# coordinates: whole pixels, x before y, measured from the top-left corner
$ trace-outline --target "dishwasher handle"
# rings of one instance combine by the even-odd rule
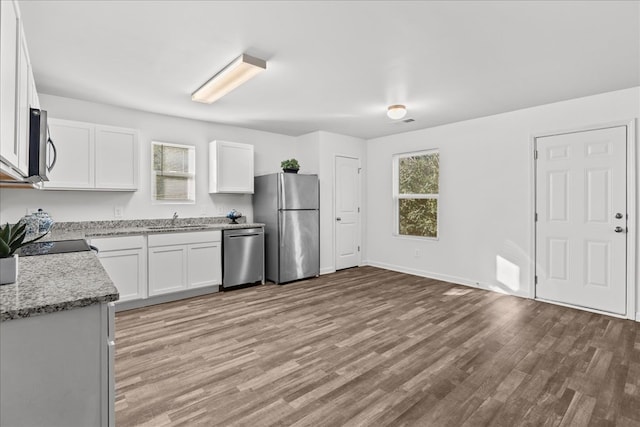
[[[226,237],[229,239],[243,238],[255,236],[259,236],[262,234],[260,233],[256,233],[252,234],[249,234],[233,235]]]

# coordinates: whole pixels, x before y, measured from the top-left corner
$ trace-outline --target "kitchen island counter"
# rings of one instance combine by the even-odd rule
[[[16,283],[0,286],[0,321],[29,317],[119,300],[118,291],[102,266],[99,260],[93,252],[75,252],[71,253],[36,256],[25,256],[19,257],[18,279]]]

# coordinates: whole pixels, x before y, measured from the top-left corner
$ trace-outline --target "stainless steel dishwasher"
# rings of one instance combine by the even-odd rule
[[[223,230],[223,278],[222,283],[224,289],[246,284],[250,284],[258,282],[264,283],[264,232],[263,228],[250,228],[246,229],[241,229]]]

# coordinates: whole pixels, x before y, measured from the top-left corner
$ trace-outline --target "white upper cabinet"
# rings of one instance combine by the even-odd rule
[[[29,103],[31,108],[40,109],[40,105],[39,98],[36,88],[35,81],[32,68],[30,66],[29,71],[30,71],[29,76]]]
[[[96,188],[107,189],[121,189],[126,190],[137,189],[138,183],[138,151],[137,132],[128,129],[105,126],[95,126],[95,182]]]
[[[16,101],[16,143],[18,150],[18,170],[25,175],[28,174],[29,124],[29,90],[31,70],[25,38],[22,31],[20,31],[20,40],[18,52],[18,77],[16,91],[17,98]]]
[[[95,187],[94,168],[95,149],[93,129],[92,124],[54,119],[49,119],[49,125],[50,133],[57,147],[57,161],[55,167],[48,173],[49,181],[44,183],[44,189],[90,189]]]
[[[90,123],[53,119],[49,119],[50,134],[57,147],[57,163],[49,175],[50,181],[44,183],[44,189],[91,190],[136,191],[138,184],[138,134],[137,130],[98,125]]]
[[[0,158],[4,171],[9,171],[10,175],[19,179],[28,175],[28,129],[29,123],[30,89],[32,74],[25,37],[21,26],[19,10],[16,1],[0,1],[0,91],[1,95],[0,100]]]
[[[245,193],[252,194],[254,191],[254,147],[250,144],[244,144],[217,140],[210,142],[209,148],[209,193]]]

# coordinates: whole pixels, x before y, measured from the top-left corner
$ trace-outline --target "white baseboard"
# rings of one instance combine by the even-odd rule
[[[635,320],[638,322],[640,322],[640,312],[638,312],[637,311]]]
[[[331,273],[335,273],[336,271],[334,267],[326,267],[320,269],[320,275],[331,274]]]
[[[524,298],[530,298],[527,292],[519,293],[513,292],[512,290],[494,285],[480,282],[465,278],[437,273],[423,270],[409,268],[392,264],[373,261],[367,261],[367,265],[418,276],[447,282],[481,289],[494,292],[501,293]]]

